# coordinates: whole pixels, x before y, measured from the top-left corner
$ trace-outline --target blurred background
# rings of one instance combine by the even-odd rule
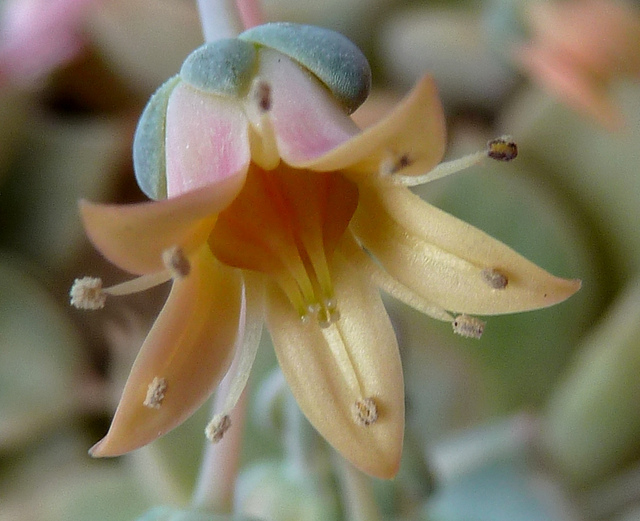
[[[418,188],[421,197],[493,235],[557,276],[583,279],[580,293],[554,308],[509,316],[490,317],[480,341],[453,336],[450,328],[389,299],[388,306],[402,351],[407,391],[407,422],[403,463],[398,478],[387,482],[354,475],[311,430],[302,447],[290,447],[291,431],[310,430],[294,412],[266,334],[251,381],[251,401],[236,495],[236,512],[266,520],[367,520],[472,521],[640,520],[640,5],[620,0],[438,0],[263,0],[266,19],[322,25],[342,32],[364,49],[375,73],[373,95],[353,116],[363,126],[385,115],[426,71],[435,77],[447,113],[450,158],[483,148],[487,140],[505,134],[514,136],[521,152],[515,163],[482,165]],[[165,437],[130,455],[110,460],[91,460],[86,451],[105,434],[132,361],[168,291],[168,286],[110,302],[104,310],[88,313],[68,307],[68,291],[75,277],[98,274],[109,285],[125,278],[95,252],[84,235],[77,211],[77,199],[123,203],[145,200],[132,175],[131,144],[136,122],[149,96],[203,40],[194,0],[1,0],[0,5],[0,521],[133,521],[147,513],[145,519],[213,519],[177,516],[175,509],[149,510],[159,505],[177,509],[187,506],[198,473],[209,406]]]

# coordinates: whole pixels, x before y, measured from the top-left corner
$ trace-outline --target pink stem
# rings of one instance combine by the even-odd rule
[[[265,19],[260,0],[236,0],[236,5],[240,18],[245,29],[247,29],[265,23]]]

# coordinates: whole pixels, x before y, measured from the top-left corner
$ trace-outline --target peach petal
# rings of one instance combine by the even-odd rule
[[[591,77],[581,70],[579,65],[557,55],[551,49],[524,46],[514,51],[514,57],[536,82],[555,96],[576,110],[594,119],[607,128],[613,130],[620,128],[623,123],[623,118],[607,94],[605,84],[606,78]]]
[[[446,143],[446,130],[443,110],[434,81],[431,77],[425,76],[395,110],[376,124],[366,129],[350,140],[322,156],[310,161],[296,165],[300,167],[318,171],[346,170],[346,174],[356,178],[380,172],[386,162],[390,162],[391,171],[402,170],[402,175],[417,175],[426,173],[436,166],[443,157]]]
[[[249,141],[248,121],[238,103],[232,100],[199,91],[183,82],[172,91],[167,108],[166,125],[166,146],[167,190],[169,198],[213,184],[248,169],[251,157]]]
[[[140,447],[158,438],[184,421],[208,398],[224,375],[232,359],[234,343],[238,335],[241,300],[241,278],[238,272],[217,262],[208,249],[204,246],[191,259],[193,267],[189,276],[175,281],[168,300],[142,347],[133,367],[108,434],[90,450],[93,457],[120,455]],[[156,407],[144,406],[149,386],[156,378],[166,382],[166,388]]]
[[[501,314],[543,308],[563,301],[580,288],[580,281],[556,278],[480,230],[426,203],[407,189],[398,187],[377,192],[361,190],[360,205],[352,221],[352,229],[362,243],[394,278],[426,299],[450,311],[474,314]],[[505,283],[498,287],[485,277],[489,273],[504,277]]]
[[[204,242],[213,225],[215,215],[230,204],[242,187],[245,177],[242,172],[217,183],[175,198],[156,202],[148,202],[130,205],[105,205],[81,201],[80,209],[87,235],[99,251],[110,261],[126,271],[137,274],[149,273],[163,269],[161,256],[163,251],[172,246],[180,246],[190,251],[200,243]]]
[[[326,329],[321,329],[315,320],[305,324],[281,291],[273,285],[269,293],[267,322],[281,368],[299,405],[314,427],[347,459],[364,472],[382,478],[390,478],[397,473],[402,448],[404,424],[404,394],[402,370],[398,348],[392,326],[376,290],[352,268],[337,259],[337,269],[333,271],[336,297],[341,318]],[[377,407],[378,420],[369,425],[359,425],[354,417],[354,406],[359,398],[372,398]]]

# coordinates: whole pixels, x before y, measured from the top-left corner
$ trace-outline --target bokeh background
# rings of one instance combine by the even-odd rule
[[[414,1],[396,0],[264,0],[267,20],[310,23],[336,29],[354,40],[368,55],[374,72],[373,95],[354,117],[364,126],[382,117],[426,71],[435,76],[447,113],[450,158],[483,148],[487,140],[507,133],[515,137],[521,154],[510,164],[488,163],[417,189],[422,198],[483,229],[554,274],[583,280],[582,291],[557,307],[518,315],[491,317],[480,341],[454,337],[449,324],[438,323],[390,299],[388,305],[402,350],[407,390],[407,424],[403,464],[397,479],[387,482],[352,475],[294,412],[266,334],[251,381],[251,402],[236,496],[237,512],[268,520],[362,520],[481,521],[640,520],[640,73],[624,65],[640,56],[640,30],[614,49],[617,62],[603,76],[590,69],[584,74],[607,93],[624,120],[615,131],[568,105],[562,95],[521,67],[512,51],[535,37],[527,10],[536,0]],[[177,430],[133,454],[111,460],[90,460],[86,450],[104,435],[135,354],[169,290],[165,287],[111,302],[103,311],[81,312],[68,307],[68,290],[75,277],[97,274],[109,285],[124,278],[97,254],[85,238],[77,212],[78,198],[123,203],[145,200],[132,175],[131,143],[136,121],[150,95],[203,40],[194,0],[5,0],[0,2],[0,521],[133,521],[158,505],[181,509],[189,503],[205,441],[202,432],[209,415],[208,406]],[[602,35],[585,29],[570,38],[606,45]],[[352,484],[357,483],[370,510],[357,510]],[[179,519],[173,510],[153,510],[145,519]],[[639,5],[623,3],[635,25],[640,23]]]

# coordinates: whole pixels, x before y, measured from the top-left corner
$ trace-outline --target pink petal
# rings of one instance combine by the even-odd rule
[[[175,281],[167,302],[142,347],[133,367],[108,434],[90,450],[95,457],[120,455],[145,445],[166,433],[184,421],[208,398],[224,375],[232,359],[234,343],[238,335],[241,299],[241,280],[239,272],[223,265],[214,259],[208,248],[204,247],[191,257],[192,269],[187,277]],[[147,396],[148,388],[155,378],[166,381],[166,390],[156,409],[143,405]]]
[[[514,51],[514,57],[530,75],[532,79],[546,89],[553,95],[576,110],[594,119],[607,128],[613,130],[620,128],[623,123],[623,117],[612,102],[606,91],[605,78],[596,78],[587,71],[581,69],[580,65],[571,61],[549,49],[529,46],[524,46]]]
[[[163,251],[172,246],[180,246],[189,251],[206,241],[208,234],[213,226],[214,216],[230,204],[242,187],[245,178],[244,173],[240,172],[217,183],[173,199],[122,206],[96,204],[84,201],[80,202],[80,209],[87,235],[99,251],[110,261],[126,271],[137,274],[149,273],[163,269],[161,256]]]
[[[380,172],[385,162],[396,162],[399,171],[404,156],[407,164],[402,170],[402,175],[417,175],[427,173],[439,163],[445,151],[446,139],[446,130],[443,110],[434,81],[431,77],[425,76],[391,114],[346,142],[323,155],[298,166],[318,171],[325,171],[346,169],[346,173],[358,177]]]
[[[379,295],[375,288],[353,268],[340,259],[334,274],[336,300],[342,318],[323,330],[313,318],[309,323],[303,323],[298,313],[280,290],[274,286],[269,295],[267,321],[281,368],[301,409],[320,434],[346,458],[362,471],[381,478],[392,478],[397,472],[402,449],[404,426],[404,388],[401,363],[394,332]],[[378,408],[378,420],[369,425],[358,424],[354,411],[354,405],[359,398],[373,398]]]
[[[1,18],[0,37],[0,67],[13,81],[28,82],[48,73],[51,69],[72,58],[78,53],[84,44],[81,25],[87,10],[96,0],[15,0],[6,2]]]
[[[282,159],[288,164],[295,166],[321,156],[349,139],[358,132],[358,128],[345,111],[332,97],[328,90],[309,72],[304,70],[290,59],[275,51],[265,48],[260,51],[260,67],[257,75],[271,85],[271,108],[269,113],[275,132],[278,150]]]
[[[248,120],[238,104],[231,100],[199,91],[182,82],[171,93],[167,109],[166,126],[166,145],[167,191],[170,198],[220,181],[247,169],[251,158],[248,133]]]

